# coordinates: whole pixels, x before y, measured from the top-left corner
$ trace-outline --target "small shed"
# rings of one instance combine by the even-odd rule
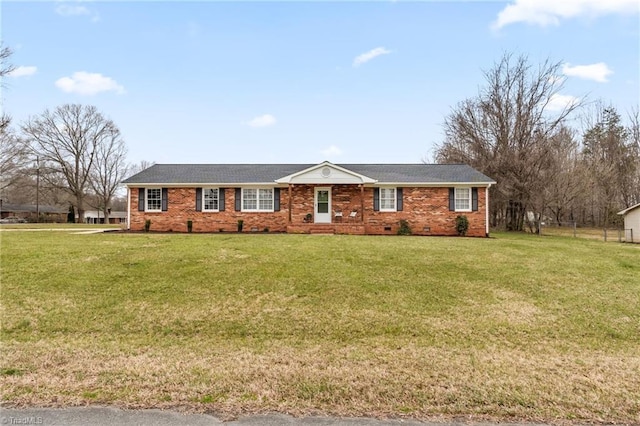
[[[619,215],[623,215],[624,219],[625,241],[630,242],[640,243],[640,203],[637,204],[619,212],[618,213]]]

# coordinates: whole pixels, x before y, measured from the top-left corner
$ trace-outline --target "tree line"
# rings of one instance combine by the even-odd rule
[[[46,194],[45,200],[52,204],[70,204],[77,214],[77,222],[84,222],[84,214],[87,206],[101,210],[107,224],[111,206],[121,181],[132,168],[126,161],[127,149],[120,131],[113,121],[107,118],[93,106],[74,104],[66,104],[51,110],[46,110],[37,116],[31,117],[19,125],[17,130],[12,126],[11,119],[7,114],[3,114],[0,121],[0,195],[5,202],[29,200],[30,205],[39,194],[34,194],[34,176],[42,185],[42,193]],[[0,77],[4,77],[14,69],[8,62],[12,51],[5,47],[0,50],[1,67]]]
[[[528,226],[537,233],[541,222],[554,220],[558,225],[569,222],[587,226],[609,227],[620,222],[617,212],[640,202],[640,123],[638,110],[629,112],[626,121],[614,106],[598,101],[589,103],[585,98],[572,100],[559,107],[556,103],[564,83],[561,73],[561,63],[545,62],[534,67],[526,57],[507,53],[489,70],[484,73],[485,83],[476,96],[466,99],[452,108],[444,123],[444,140],[434,149],[437,163],[467,163],[495,180],[497,184],[490,189],[490,226],[520,231]]]

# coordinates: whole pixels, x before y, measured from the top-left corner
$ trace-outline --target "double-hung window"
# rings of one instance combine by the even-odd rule
[[[396,188],[380,188],[380,211],[396,211]]]
[[[162,211],[162,188],[146,188],[146,211]]]
[[[242,188],[242,210],[245,211],[268,212],[274,211],[274,193],[273,188]]]
[[[455,211],[472,211],[471,198],[471,188],[455,188]]]
[[[203,188],[202,195],[203,193],[203,211],[213,211],[215,212],[219,211],[219,192],[218,188]]]

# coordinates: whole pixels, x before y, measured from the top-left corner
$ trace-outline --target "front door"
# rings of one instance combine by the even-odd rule
[[[315,187],[315,197],[314,202],[315,208],[314,223],[331,223],[331,189],[324,187]]]

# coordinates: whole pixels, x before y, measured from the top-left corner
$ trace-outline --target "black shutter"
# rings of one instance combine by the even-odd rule
[[[199,212],[202,211],[202,188],[196,188],[196,197],[195,210]]]
[[[379,188],[374,188],[373,208],[374,211],[379,211],[380,199],[379,201],[380,196],[380,192]]]
[[[474,187],[472,189],[472,211],[478,211],[478,188]]]
[[[396,191],[397,201],[396,210],[398,211],[402,211],[403,209],[403,188],[397,188]]]
[[[139,188],[138,191],[138,211],[145,211],[145,188]]]
[[[274,211],[280,211],[280,188],[274,188]]]
[[[455,211],[455,189],[453,188],[449,188],[449,210],[451,211]]]
[[[225,211],[225,193],[224,188],[220,188],[219,191],[219,211]]]
[[[241,211],[241,188],[236,188],[235,191],[235,211]]]
[[[162,211],[167,211],[168,209],[168,189],[166,188],[162,188]]]

